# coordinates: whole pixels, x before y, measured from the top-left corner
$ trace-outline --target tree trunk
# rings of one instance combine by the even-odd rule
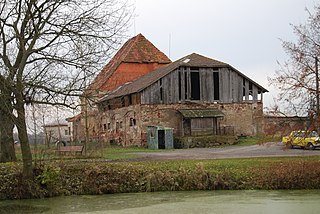
[[[29,178],[33,176],[33,172],[32,155],[29,143],[25,118],[25,111],[23,97],[21,96],[17,97],[17,108],[16,108],[18,115],[16,123],[18,130],[19,138],[21,146],[22,157],[23,163],[23,176],[27,178]]]
[[[0,162],[7,162],[16,161],[16,157],[15,152],[13,134],[14,123],[13,120],[13,109],[11,105],[11,96],[9,91],[5,88],[1,88],[1,99],[2,105],[0,108],[0,158]]]
[[[16,161],[15,149],[14,148],[13,129],[14,126],[10,117],[9,119],[7,115],[2,114],[3,112],[0,113],[1,114],[0,119],[1,117],[0,132],[0,162],[9,162]]]

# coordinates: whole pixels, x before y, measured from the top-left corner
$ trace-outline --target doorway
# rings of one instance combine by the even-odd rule
[[[165,130],[158,130],[158,148],[161,149],[165,149]]]

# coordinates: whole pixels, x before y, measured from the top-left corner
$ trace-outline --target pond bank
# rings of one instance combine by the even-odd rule
[[[220,190],[261,189],[320,189],[320,161],[319,157],[305,157],[303,158],[268,158],[246,159],[220,160],[211,160],[165,161],[106,163],[85,163],[69,164],[62,162],[47,163],[36,166],[34,173],[35,175],[32,180],[23,180],[20,171],[20,164],[1,164],[0,167],[0,199],[40,198],[63,195],[104,194],[111,193],[146,192],[165,191]]]

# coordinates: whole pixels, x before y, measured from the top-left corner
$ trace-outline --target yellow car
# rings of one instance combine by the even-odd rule
[[[298,146],[302,148],[309,149],[315,149],[315,148],[320,146],[320,139],[319,134],[315,131],[307,132],[309,131],[292,131],[289,136],[286,136],[282,138],[282,141],[287,147],[292,148],[295,146]]]

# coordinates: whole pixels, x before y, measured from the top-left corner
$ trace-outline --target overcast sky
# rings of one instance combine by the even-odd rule
[[[264,102],[267,107],[273,104],[273,97],[276,97],[277,92],[273,87],[268,85],[267,77],[272,77],[278,68],[277,61],[283,62],[286,57],[281,45],[280,38],[287,41],[294,41],[295,37],[293,33],[291,24],[297,24],[304,23],[307,19],[308,15],[305,9],[306,8],[313,12],[313,6],[319,1],[311,0],[198,0],[194,1],[190,0],[135,0],[135,12],[136,16],[130,32],[132,36],[141,33],[163,52],[173,61],[192,53],[196,53],[228,63],[270,91],[264,95]]]

